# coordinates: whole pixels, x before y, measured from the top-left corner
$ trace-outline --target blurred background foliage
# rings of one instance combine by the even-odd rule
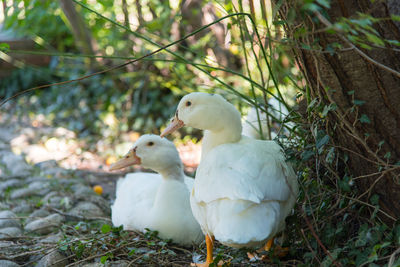
[[[33,47],[27,49],[11,46],[9,54],[23,58],[24,53],[31,56],[35,53],[48,59],[39,67],[27,62],[18,64],[10,59],[10,63],[19,66],[0,80],[1,97],[8,97],[23,90],[40,85],[74,79],[94,72],[103,70],[144,55],[184,36],[223,16],[241,11],[251,13],[261,37],[261,47],[254,28],[246,16],[233,16],[209,27],[169,48],[153,56],[116,70],[108,72],[74,83],[37,90],[17,99],[13,103],[28,110],[33,117],[42,114],[46,120],[77,132],[79,136],[94,139],[104,138],[112,142],[121,132],[134,131],[142,133],[157,133],[173,114],[176,105],[182,95],[195,91],[217,92],[224,95],[246,113],[250,101],[265,110],[266,101],[274,95],[280,101],[293,105],[298,78],[298,71],[293,65],[285,47],[272,42],[271,38],[283,39],[282,27],[276,22],[269,2],[260,1],[242,3],[197,1],[160,1],[156,0],[140,1],[127,0],[111,1],[66,1],[34,0],[30,1],[4,1],[4,20],[2,32],[11,34],[12,38],[30,39],[34,41]],[[274,82],[265,64],[266,57],[275,75]],[[281,94],[277,94],[278,83]],[[198,132],[193,132],[193,136],[198,136]]]

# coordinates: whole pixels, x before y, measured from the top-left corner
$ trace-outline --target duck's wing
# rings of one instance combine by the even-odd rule
[[[285,157],[278,144],[272,141],[246,140],[237,143],[220,145],[210,151],[200,164],[196,174],[194,196],[197,202],[203,202],[208,203],[217,199],[246,200],[257,203],[264,201],[287,201],[292,193],[296,193],[297,188],[291,188],[290,184],[296,179],[293,169],[285,162]]]

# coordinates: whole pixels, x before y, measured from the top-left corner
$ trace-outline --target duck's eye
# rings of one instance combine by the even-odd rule
[[[154,144],[155,143],[151,141],[147,143],[147,146],[153,146]]]
[[[186,106],[191,106],[192,102],[191,104],[191,101],[187,101],[186,104]]]

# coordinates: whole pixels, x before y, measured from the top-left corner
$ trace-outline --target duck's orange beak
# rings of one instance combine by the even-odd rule
[[[184,122],[180,120],[179,119],[176,115],[171,121],[170,123],[167,127],[160,135],[160,137],[163,137],[175,131],[184,126]]]
[[[124,156],[124,158],[118,161],[110,166],[110,171],[121,169],[129,166],[137,164],[141,164],[141,160],[136,154],[136,148],[131,150]]]

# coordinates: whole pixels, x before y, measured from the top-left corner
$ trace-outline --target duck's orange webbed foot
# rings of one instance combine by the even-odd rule
[[[209,235],[206,235],[206,243],[207,251],[206,262],[202,263],[191,263],[191,266],[204,267],[209,267],[210,264],[214,262],[213,253],[213,249],[214,237],[210,237]],[[220,260],[217,265],[218,266],[225,266],[230,264],[229,262],[227,263]]]
[[[209,263],[206,262],[202,263],[191,263],[191,266],[202,267],[209,267],[209,265],[213,262]],[[217,265],[219,267],[225,266],[229,266],[230,264],[230,262],[224,262],[221,260],[220,260]]]
[[[286,247],[282,247],[278,245],[274,245],[273,251],[271,248],[272,248],[274,242],[274,238],[271,238],[264,246],[253,253],[248,252],[247,254],[250,260],[256,259],[257,260],[269,261],[271,260],[269,256],[264,254],[265,255],[258,255],[258,253],[270,252],[271,250],[272,250],[273,253],[273,257],[277,257],[280,258],[284,257],[288,254],[289,250],[290,249]]]

